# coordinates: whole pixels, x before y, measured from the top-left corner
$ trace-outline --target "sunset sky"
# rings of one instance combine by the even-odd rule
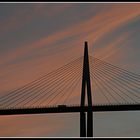
[[[84,46],[84,41],[88,41],[90,55],[91,55],[138,74],[140,74],[140,45],[140,3],[63,3],[0,3],[0,80],[0,95],[4,95],[9,92],[24,85],[53,70],[83,55]],[[0,136],[18,136],[25,137],[23,136],[54,137],[59,137],[64,136],[69,137],[79,137],[79,113],[71,114],[61,114],[35,115],[5,116],[0,116]],[[94,136],[112,136],[119,137],[123,136],[127,137],[132,136],[140,136],[140,112],[117,112],[113,113],[94,113]]]

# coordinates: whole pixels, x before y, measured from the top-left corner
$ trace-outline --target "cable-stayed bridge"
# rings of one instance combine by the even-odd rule
[[[85,43],[84,56],[80,57],[53,71],[27,84],[22,87],[10,92],[6,95],[0,97],[0,115],[38,114],[45,113],[61,113],[80,112],[80,137],[93,137],[93,112],[108,111],[119,111],[140,110],[140,75],[136,74],[124,69],[118,67],[99,59],[92,56],[88,55],[88,45],[86,41]]]

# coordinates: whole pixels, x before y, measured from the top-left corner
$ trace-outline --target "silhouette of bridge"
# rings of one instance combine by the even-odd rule
[[[140,75],[130,72],[127,70],[118,67],[106,62],[103,60],[88,55],[88,45],[85,41],[84,56],[80,57],[73,61],[43,76],[5,95],[0,97],[0,115],[9,115],[30,114],[53,113],[63,113],[80,112],[80,137],[93,137],[93,112],[110,111],[119,111],[140,110]],[[80,95],[82,99],[78,100]],[[85,99],[87,94],[87,100]],[[78,101],[80,101],[78,105]],[[72,102],[75,101],[75,103]]]

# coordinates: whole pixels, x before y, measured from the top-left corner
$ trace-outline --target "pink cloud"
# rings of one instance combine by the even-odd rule
[[[59,54],[57,52],[55,55],[47,56],[42,56],[28,60],[29,61],[24,61],[14,64],[7,65],[0,70],[0,74],[7,76],[3,78],[1,82],[0,93],[6,89],[6,91],[14,89],[21,86],[30,81],[39,77],[42,73],[46,73],[56,68],[62,64],[73,58],[76,58],[77,55],[83,54],[83,43],[86,39],[89,43],[89,50],[95,42],[103,41],[101,39],[109,33],[133,20],[135,18],[139,16],[140,12],[140,4],[132,5],[127,4],[122,6],[118,5],[112,6],[108,11],[104,11],[98,14],[87,20],[65,29],[64,29],[49,36],[45,36],[44,38],[41,38],[30,43],[22,46],[8,53],[8,52],[0,56],[1,61],[0,64],[5,64],[9,62],[14,61],[26,56],[31,55],[33,50],[38,54],[44,54],[47,50],[51,50],[49,46],[60,49]],[[21,119],[22,123],[19,122],[15,116],[10,119],[5,118],[1,118],[3,127],[7,128],[7,122],[11,122],[9,126],[15,126],[9,129],[13,130],[11,132],[1,128],[1,135],[10,136],[21,136],[21,133],[27,135],[33,135],[37,136],[44,133],[49,134],[55,131],[59,131],[58,129],[62,128],[64,124],[62,122],[62,126],[56,126],[53,121],[48,121],[49,125],[53,124],[52,128],[49,128],[43,124],[44,128],[41,124],[35,131],[35,125],[31,123],[32,117],[27,121]],[[96,50],[96,55],[101,57],[109,52],[111,57],[118,49],[119,44],[128,38],[129,34],[124,34],[118,38],[113,42],[101,50]],[[6,21],[8,29],[12,29],[16,28],[16,25],[21,23],[17,19],[12,17],[8,22]],[[80,92],[78,88],[73,95],[71,100],[76,100]],[[51,8],[52,12],[48,13],[50,16],[59,12],[59,8],[55,9]],[[28,129],[26,130],[21,130],[28,125],[33,128],[34,128],[35,132]],[[67,10],[67,6],[62,6],[60,12]],[[72,36],[74,39],[67,41],[63,43],[58,43],[64,40],[71,38]],[[32,19],[32,14],[26,17],[28,21]],[[39,11],[43,8],[41,7],[37,7],[36,11]],[[21,131],[16,130],[18,125],[19,127]],[[43,123],[45,123],[41,121],[42,117],[38,119]],[[124,54],[119,54],[123,57]],[[69,47],[71,49],[65,49]],[[36,119],[33,121],[36,122]],[[43,131],[43,133],[40,132]],[[111,58],[114,59],[116,58]],[[45,128],[45,133],[44,131]]]

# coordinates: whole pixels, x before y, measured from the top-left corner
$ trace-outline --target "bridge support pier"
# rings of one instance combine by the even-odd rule
[[[88,108],[89,112],[88,110],[87,114],[83,111],[80,112],[80,137],[93,137],[93,121],[92,106],[92,100],[91,91],[90,76],[89,64],[88,51],[88,45],[86,41],[85,43],[84,54],[83,69],[82,83],[81,98],[81,108],[85,106],[85,89],[87,89],[87,94]],[[86,125],[87,122],[87,127]]]
[[[84,112],[80,112],[80,137],[86,137],[86,113]]]
[[[93,116],[92,111],[88,111],[87,114],[87,137],[93,137]]]

